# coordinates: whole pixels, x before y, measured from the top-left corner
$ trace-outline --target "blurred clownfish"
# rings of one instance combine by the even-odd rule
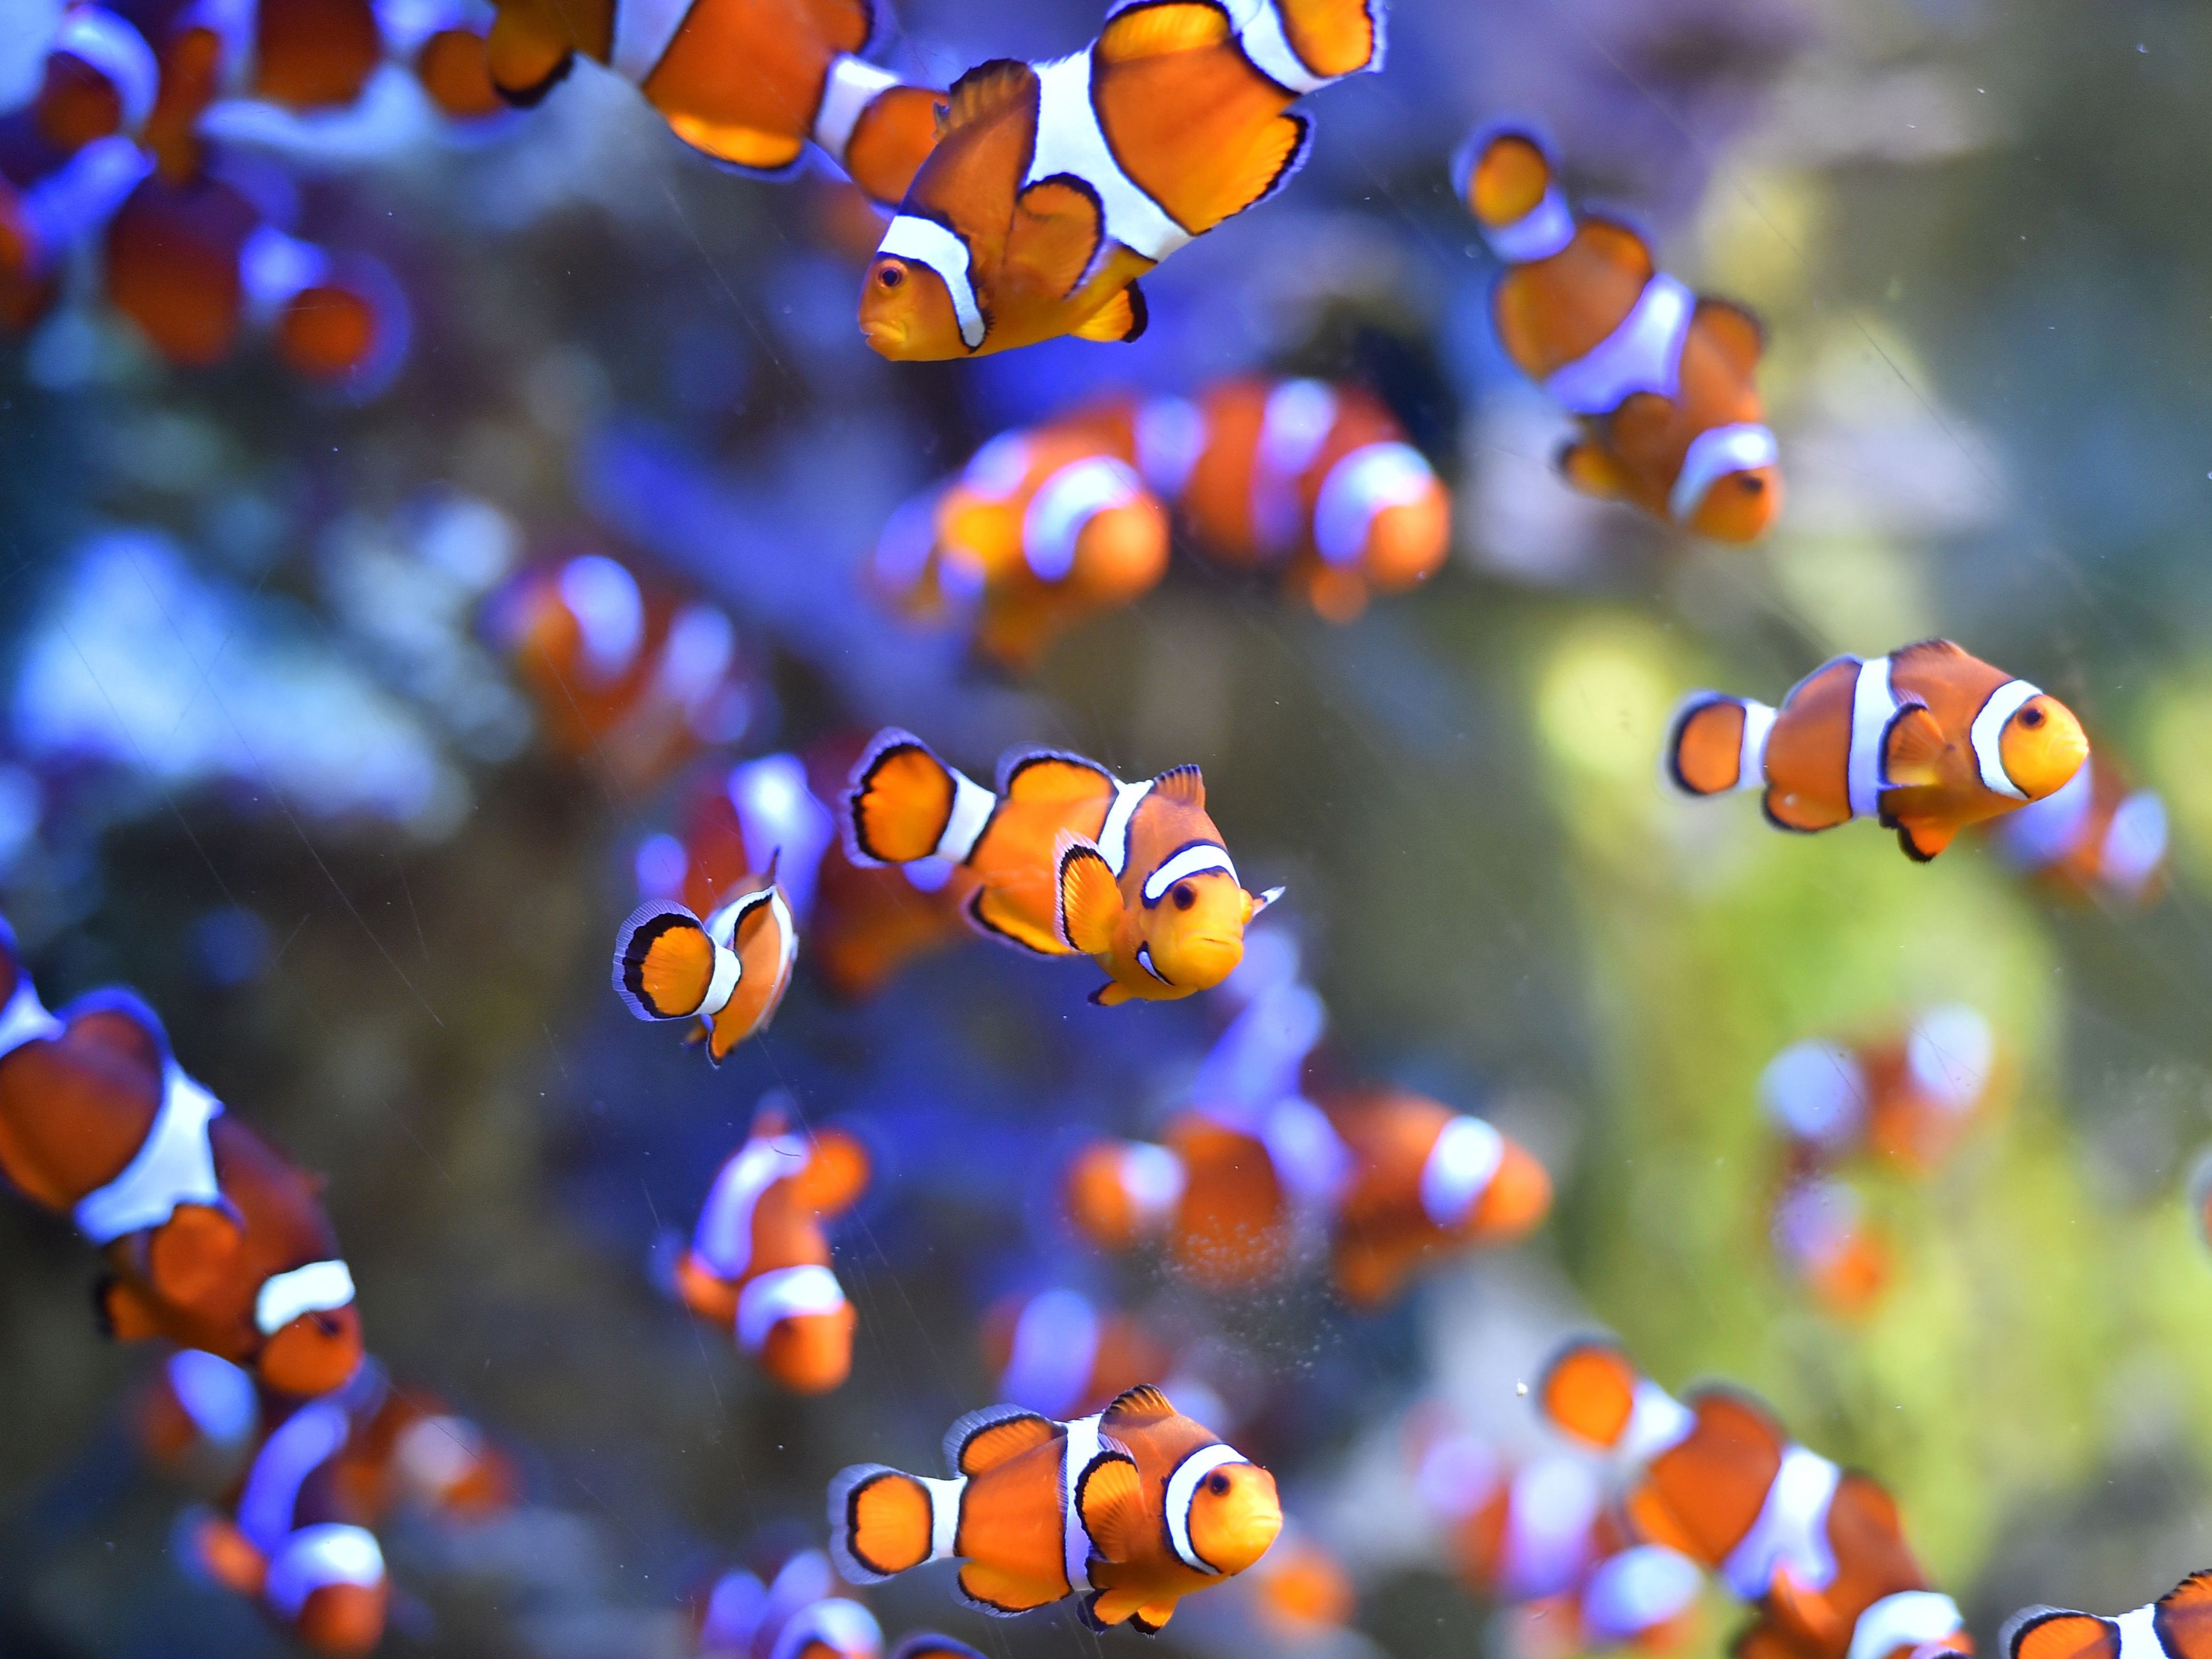
[[[1065,1180],[1065,1201],[1076,1231],[1101,1249],[1119,1253],[1158,1242],[1178,1272],[1208,1291],[1229,1291],[1271,1281],[1288,1267],[1298,1239],[1301,1214],[1263,1138],[1229,1127],[1200,1113],[1185,1113],[1169,1124],[1162,1143],[1097,1142],[1076,1155]]]
[[[495,597],[486,610],[486,633],[512,653],[551,742],[569,760],[595,762],[626,792],[647,788],[707,745],[735,741],[751,722],[757,694],[730,620],[719,607],[644,587],[625,565],[602,554],[587,554],[527,569]]]
[[[1277,1640],[1295,1644],[1346,1627],[1356,1611],[1358,1595],[1351,1577],[1340,1559],[1307,1534],[1288,1533],[1248,1571],[1243,1582],[1261,1626]]]
[[[33,176],[20,178],[0,164],[0,326],[20,332],[35,322],[58,294],[60,269],[70,252],[98,238],[152,169],[151,158],[129,137],[112,136],[88,143]]]
[[[1091,434],[1077,427],[1045,427],[1001,434],[981,448],[955,481],[901,509],[885,530],[872,567],[875,583],[902,613],[918,621],[956,620],[970,628],[976,650],[1016,672],[1030,670],[1059,634],[1087,617],[1130,604],[1160,581],[1169,564],[1170,533],[1166,511],[1128,465]]]
[[[1771,1659],[1885,1659],[1972,1650],[1955,1603],[1933,1590],[1903,1538],[1894,1501],[1879,1484],[1788,1441],[1767,1412],[1744,1396],[1720,1389],[1701,1390],[1682,1403],[1641,1375],[1617,1346],[1586,1339],[1569,1345],[1549,1365],[1538,1391],[1544,1415],[1564,1434],[1613,1454],[1638,1475],[1627,1503],[1631,1521],[1647,1540],[1674,1548],[1715,1572],[1762,1614],[1744,1650]]]
[[[1274,1541],[1283,1522],[1273,1478],[1182,1413],[1149,1384],[1122,1394],[1099,1415],[1064,1423],[1012,1406],[992,1407],[959,1419],[945,1436],[951,1480],[926,1480],[878,1464],[850,1467],[832,1480],[828,1498],[833,1554],[844,1577],[859,1583],[881,1581],[929,1561],[957,1558],[960,1599],[981,1611],[1006,1617],[1075,1595],[1081,1617],[1095,1630],[1127,1622],[1148,1634],[1166,1626],[1182,1597],[1218,1583],[1256,1564]]]
[[[1907,855],[1923,863],[1940,854],[1962,826],[1996,817],[2058,792],[2087,759],[2088,744],[2075,715],[2057,699],[1971,655],[1949,641],[1933,639],[1873,659],[1838,656],[1792,688],[1778,711],[1756,702],[1705,691],[1692,694],[1675,717],[1665,749],[1668,773],[1680,789],[1698,797],[1764,786],[1765,816],[1779,829],[1811,833],[1867,816],[1895,830]]]
[[[1170,1357],[1127,1314],[1098,1306],[1073,1289],[1055,1288],[1031,1296],[1009,1298],[992,1307],[983,1320],[981,1337],[985,1359],[998,1377],[997,1393],[1012,1403],[1060,1421],[1094,1412],[1145,1377],[1164,1373]]]
[[[894,728],[880,732],[854,767],[844,817],[848,850],[856,863],[904,865],[938,857],[969,871],[978,884],[967,914],[981,933],[1042,956],[1090,955],[1110,976],[1091,998],[1099,1006],[1178,999],[1220,983],[1242,958],[1245,925],[1281,894],[1279,888],[1257,896],[1245,891],[1205,805],[1204,783],[1196,765],[1180,766],[1140,785],[1124,784],[1093,761],[1048,750],[1014,751],[1003,760],[996,793],[949,767],[913,735]]]
[[[291,1165],[180,1068],[156,1016],[129,992],[94,992],[54,1016],[43,1008],[5,922],[0,922],[0,1173],[31,1201],[72,1218],[81,1234],[102,1250],[110,1270],[97,1302],[110,1332],[120,1340],[159,1336],[250,1368],[272,1390],[315,1395],[343,1384],[361,1365],[362,1344],[351,1278],[320,1201],[320,1182]]]
[[[1237,378],[1216,383],[1190,399],[1169,398],[1103,410],[1095,417],[1115,430],[1146,482],[1178,510],[1204,554],[1232,568],[1278,570],[1284,585],[1328,621],[1348,622],[1361,612],[1373,593],[1401,592],[1425,581],[1443,565],[1451,538],[1450,499],[1432,470],[1381,401],[1358,386],[1307,380],[1267,380]]]
[[[1993,840],[2006,859],[2053,888],[2078,894],[2103,894],[2132,903],[2148,903],[2162,888],[2168,844],[2168,828],[2164,804],[2155,791],[2130,788],[2112,763],[2086,759],[2073,778],[2054,793],[2014,811],[1993,826]]]
[[[353,1404],[354,1431],[333,1466],[333,1477],[345,1488],[347,1505],[374,1524],[403,1506],[450,1523],[479,1521],[508,1509],[514,1500],[520,1480],[513,1465],[474,1422],[444,1409],[434,1399],[392,1385],[373,1370],[374,1389],[349,1389]]]
[[[878,29],[876,0],[495,0],[498,14],[489,40],[490,75],[501,94],[514,105],[533,105],[568,73],[580,52],[635,84],[683,141],[729,165],[756,173],[782,176],[797,165],[810,141],[825,151],[870,197],[886,204],[900,200],[935,141],[939,91],[910,85],[861,58]]]
[[[165,1470],[204,1470],[211,1465],[219,1468],[243,1454],[257,1437],[261,1419],[259,1397],[250,1372],[204,1351],[185,1348],[171,1352],[135,1396],[131,1417],[136,1437],[149,1459]]]
[[[1382,64],[1384,0],[1120,0],[1097,43],[1072,56],[1037,64],[997,59],[969,70],[951,88],[939,141],[915,177],[868,271],[859,319],[872,349],[895,361],[959,359],[1069,336],[1103,341],[1136,339],[1146,325],[1145,302],[1134,280],[1199,234],[1273,194],[1303,163],[1310,137],[1307,121],[1282,112],[1301,95]]]
[[[1990,1109],[1999,1091],[2002,1067],[1994,1034],[1985,1017],[1963,1005],[1944,1005],[1917,1016],[1903,1032],[1850,1047],[1824,1041],[1798,1042],[1774,1058],[1761,1074],[1759,1095],[1768,1118],[1789,1141],[1792,1168],[1805,1172],[1831,1167],[1848,1157],[1868,1152],[1919,1173],[1929,1173],[1948,1158],[1964,1131]]]
[[[632,913],[618,932],[613,958],[613,984],[633,1015],[647,1021],[694,1019],[699,1022],[690,1041],[704,1042],[710,1062],[718,1065],[741,1042],[767,1027],[788,988],[798,948],[798,933],[770,862],[769,871],[703,921],[687,908],[664,901],[648,901]]]
[[[740,1569],[724,1573],[716,1582],[699,1612],[696,1650],[701,1659],[879,1659],[883,1641],[880,1627],[869,1610],[837,1584],[826,1556],[817,1548],[793,1553],[766,1583],[754,1572]]]
[[[2022,1609],[2005,1623],[1997,1639],[2003,1659],[2199,1659],[2206,1650],[2209,1628],[2212,1628],[2212,1571],[2193,1574],[2154,1602],[2113,1619],[2041,1605]]]
[[[1694,295],[1677,279],[1659,271],[1644,237],[1616,220],[1573,214],[1556,185],[1557,165],[1546,143],[1525,130],[1505,126],[1478,131],[1455,161],[1455,185],[1494,253],[1508,266],[1492,296],[1493,321],[1506,354],[1580,421],[1584,435],[1561,452],[1559,468],[1571,486],[1595,497],[1622,500],[1715,539],[1743,543],[1761,535],[1779,511],[1783,495],[1778,450],[1753,378],[1765,341],[1759,323],[1739,306]]]
[[[141,137],[154,116],[162,88],[163,69],[154,46],[137,25],[116,10],[93,4],[71,4],[63,10],[50,41],[33,111],[39,131],[61,151],[70,152],[108,137]]]
[[[803,1395],[839,1387],[849,1374],[856,1316],[833,1273],[823,1223],[844,1212],[866,1190],[870,1173],[866,1153],[853,1137],[832,1128],[808,1134],[793,1133],[780,1106],[764,1102],[745,1144],[721,1166],[702,1207],[690,1247],[676,1268],[676,1286],[681,1299],[696,1316],[733,1332],[741,1348],[783,1388]]]
[[[1769,1226],[1774,1247],[1785,1265],[1829,1314],[1844,1321],[1862,1317],[1872,1310],[1888,1286],[1893,1274],[1890,1247],[1884,1234],[1866,1219],[1857,1192],[1845,1182],[1828,1176],[1808,1176],[1787,1182],[1777,1197]]]

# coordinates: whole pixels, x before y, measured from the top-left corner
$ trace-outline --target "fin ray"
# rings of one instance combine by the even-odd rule
[[[668,901],[649,900],[635,909],[618,930],[612,961],[612,985],[635,1017],[649,1021],[678,1019],[695,1015],[706,1000],[715,963],[714,946],[700,919],[686,907]]]

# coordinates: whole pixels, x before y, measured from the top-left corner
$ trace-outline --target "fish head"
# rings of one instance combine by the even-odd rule
[[[1687,521],[1687,527],[1698,534],[1723,542],[1746,543],[1759,538],[1778,514],[1783,504],[1784,492],[1779,466],[1773,463],[1724,472],[1714,479]]]
[[[1194,1551],[1200,1559],[1226,1576],[1239,1573],[1257,1562],[1273,1543],[1282,1528],[1283,1517],[1276,1484],[1268,1471],[1249,1462],[1232,1462],[1213,1469],[1198,1482],[1190,1499],[1187,1531]]]
[[[760,1361],[763,1370],[783,1388],[800,1395],[826,1393],[844,1382],[850,1372],[856,1314],[848,1302],[830,1311],[797,1313],[781,1320],[771,1328],[762,1349]]]
[[[256,1369],[264,1383],[280,1393],[303,1397],[320,1396],[342,1386],[354,1376],[363,1358],[364,1346],[358,1310],[350,1303],[343,1306],[304,1312],[273,1333],[262,1349]]]
[[[1181,992],[1210,989],[1225,979],[1243,958],[1244,927],[1255,902],[1228,870],[1212,869],[1182,877],[1139,912],[1143,959],[1156,976]]]
[[[2073,778],[2089,755],[2089,743],[2075,715],[2057,698],[2039,692],[2014,712],[2002,729],[1999,748],[2002,768],[2012,782],[2031,800],[2039,800],[2057,792]]]
[[[970,350],[963,337],[952,297],[942,276],[926,263],[885,253],[874,259],[867,272],[860,311],[860,325],[872,350],[893,361],[939,361],[968,356]]]

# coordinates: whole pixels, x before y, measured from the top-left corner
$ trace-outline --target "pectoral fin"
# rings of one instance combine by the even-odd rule
[[[94,1301],[100,1322],[108,1335],[118,1341],[139,1340],[162,1334],[162,1326],[152,1304],[137,1286],[118,1277],[109,1276],[95,1286]]]
[[[1006,246],[1005,263],[1057,300],[1072,296],[1092,270],[1103,240],[1103,222],[1097,201],[1082,188],[1066,179],[1049,179],[1031,186],[1018,196]]]
[[[1729,301],[1708,297],[1698,300],[1693,314],[1692,329],[1704,331],[1747,379],[1753,373],[1765,347],[1765,331],[1756,318],[1744,307]]]
[[[1923,823],[1918,825],[1899,825],[1898,833],[1901,848],[1911,859],[1922,863],[1931,861],[1943,851],[1955,836],[1956,830]]]
[[[665,113],[665,120],[678,137],[696,149],[730,165],[765,173],[778,172],[796,163],[804,148],[804,140],[742,126],[711,123],[684,113]]]
[[[1932,787],[1941,781],[1940,762],[1950,745],[1939,721],[1923,702],[1915,702],[1904,705],[1892,719],[1883,740],[1883,774],[1887,787]]]
[[[1111,950],[1115,933],[1125,913],[1119,885],[1108,862],[1095,842],[1063,830],[1055,841],[1056,929],[1060,940],[1069,949],[1096,957]]]
[[[1086,1529],[1100,1558],[1113,1564],[1134,1560],[1152,1534],[1144,1506],[1141,1483],[1134,1461],[1119,1454],[1101,1454],[1079,1476],[1076,1499]]]
[[[1565,482],[1577,492],[1600,500],[1624,499],[1630,490],[1627,473],[1612,454],[1592,441],[1583,439],[1565,444],[1557,457],[1556,465]]]
[[[217,1291],[235,1269],[241,1237],[238,1225],[229,1215],[207,1206],[179,1205],[167,1222],[152,1231],[148,1245],[148,1276],[162,1298],[182,1306],[198,1306]]]

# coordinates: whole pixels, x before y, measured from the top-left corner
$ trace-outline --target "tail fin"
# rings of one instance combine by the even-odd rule
[[[898,728],[888,728],[877,736],[853,769],[844,813],[848,853],[862,866],[909,863],[938,853],[953,835],[962,806],[974,810],[969,791],[988,799],[987,793],[940,761],[920,739]],[[973,825],[962,824],[970,845],[981,818]]]
[[[1295,93],[1305,93],[1350,75],[1382,70],[1386,54],[1387,0],[1273,0],[1259,8],[1240,31],[1240,42],[1257,69]],[[1286,45],[1295,59],[1295,65],[1269,61]],[[1307,71],[1304,79],[1286,79],[1284,70],[1296,67]]]
[[[1571,1342],[1549,1364],[1538,1389],[1541,1411],[1555,1429],[1601,1449],[1613,1449],[1626,1439],[1637,1407],[1639,1387],[1645,1381],[1623,1350],[1606,1338],[1583,1338]]]
[[[1765,751],[1777,712],[1763,703],[1703,691],[1692,694],[1680,708],[1669,729],[1665,754],[1668,777],[1686,794],[1708,796],[1739,789],[1763,787]]]
[[[643,903],[625,921],[617,934],[612,961],[612,985],[635,1017],[646,1020],[681,1019],[698,1013],[707,999],[716,966],[716,949],[700,918],[683,905],[656,900]]]
[[[842,1577],[854,1584],[880,1582],[938,1557],[939,1506],[951,1504],[955,1512],[943,1529],[949,1549],[962,1482],[929,1482],[879,1464],[849,1466],[832,1480],[827,1496],[831,1553]]]
[[[1513,124],[1492,124],[1473,132],[1453,158],[1454,188],[1474,217],[1493,252],[1507,264],[1527,264],[1548,258],[1564,248],[1575,234],[1574,217],[1557,185],[1558,167],[1549,143],[1532,128]]]
[[[2118,1659],[2122,1648],[2121,1631],[2115,1622],[2091,1614],[2036,1605],[2016,1612],[2001,1629],[1997,1644],[2003,1659]]]

